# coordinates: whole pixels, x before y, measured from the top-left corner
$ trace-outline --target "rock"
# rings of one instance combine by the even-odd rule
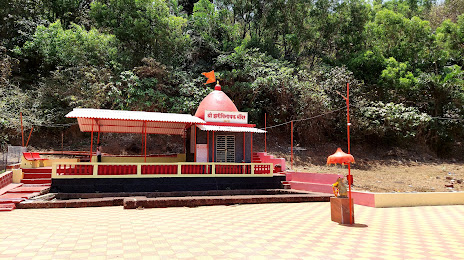
[[[446,177],[447,180],[451,180],[453,178],[449,176]]]
[[[456,180],[457,183],[460,184],[463,182],[460,178],[459,180]]]
[[[445,184],[445,187],[448,188],[454,188],[454,185],[452,184]]]

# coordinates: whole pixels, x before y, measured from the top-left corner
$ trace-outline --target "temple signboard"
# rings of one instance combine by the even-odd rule
[[[242,112],[220,111],[215,111],[205,110],[205,121],[208,122],[215,122],[228,123],[247,124],[248,122],[248,113],[246,112]]]

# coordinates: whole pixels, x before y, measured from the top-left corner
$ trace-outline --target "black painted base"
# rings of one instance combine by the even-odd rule
[[[183,191],[229,190],[248,189],[282,189],[282,181],[285,181],[285,175],[277,175],[272,177],[189,177],[177,178],[173,177],[159,178],[115,178],[111,179],[107,178],[71,179],[52,179],[52,184],[50,192],[55,193],[86,193],[109,192],[160,192]]]

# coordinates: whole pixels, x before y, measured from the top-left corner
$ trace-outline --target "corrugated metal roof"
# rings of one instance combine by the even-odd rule
[[[88,109],[76,108],[65,116],[71,118],[77,118],[81,132],[101,132],[124,133],[138,133],[157,134],[180,135],[184,135],[186,128],[192,124],[201,124],[206,122],[191,115],[185,114],[163,113],[155,112],[133,111],[110,110],[102,109]]]
[[[198,128],[205,131],[214,131],[233,132],[243,132],[262,133],[266,133],[266,131],[264,130],[259,129],[250,127],[237,127],[227,126],[207,125],[198,125]]]
[[[134,111],[117,110],[99,109],[78,108],[74,108],[71,112],[66,115],[66,117],[71,118],[81,118],[104,119],[133,120],[140,121],[146,121],[169,122],[177,122],[197,124],[204,123],[206,122],[201,119],[188,114],[164,113],[156,112]]]

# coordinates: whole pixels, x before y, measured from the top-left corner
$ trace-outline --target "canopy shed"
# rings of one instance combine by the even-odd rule
[[[146,151],[147,153],[146,140],[147,134],[155,134],[178,135],[185,137],[186,129],[193,125],[206,123],[203,119],[186,114],[164,113],[157,112],[131,111],[99,109],[79,108],[75,108],[65,116],[68,118],[77,118],[81,132],[91,132],[90,161],[92,157],[93,145],[93,133],[98,131],[98,140],[101,132],[112,133],[133,133],[144,134],[144,156],[146,162]]]
[[[197,117],[187,114],[164,113],[156,112],[132,111],[113,110],[101,109],[75,108],[65,116],[68,118],[77,118],[81,132],[96,132],[119,133],[159,134],[176,135],[185,135],[185,129],[195,124],[203,124],[206,122]]]

